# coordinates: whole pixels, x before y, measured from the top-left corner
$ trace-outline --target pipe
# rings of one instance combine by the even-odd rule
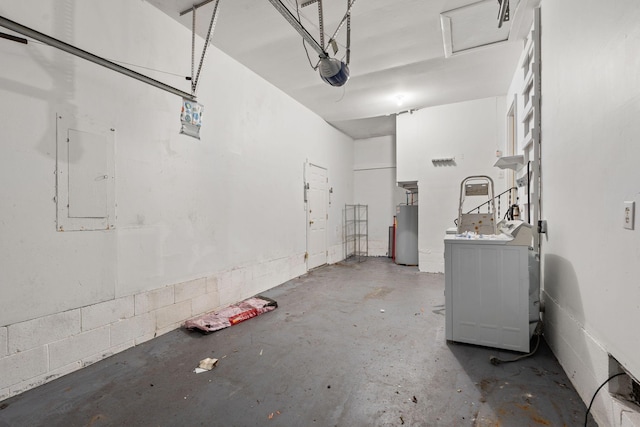
[[[396,249],[397,229],[397,216],[394,216],[393,225],[393,238],[392,255],[392,259],[395,263],[396,257]]]
[[[83,50],[59,40],[10,20],[0,15],[0,26],[41,42],[58,49],[125,75],[170,93],[183,97],[192,101],[196,100],[195,96],[127,68]]]
[[[303,38],[319,55],[321,58],[328,57],[328,55],[323,48],[304,27],[289,10],[280,0],[268,0],[275,8],[290,24]]]

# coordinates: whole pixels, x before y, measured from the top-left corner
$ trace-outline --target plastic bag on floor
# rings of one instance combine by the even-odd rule
[[[223,329],[249,319],[277,308],[277,302],[269,298],[261,296],[257,296],[248,299],[215,312],[205,314],[185,322],[185,328],[193,330],[196,329],[205,332],[212,332]]]

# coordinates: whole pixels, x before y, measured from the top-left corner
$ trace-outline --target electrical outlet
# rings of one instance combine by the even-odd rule
[[[624,207],[623,228],[632,230],[634,229],[635,207],[635,201],[624,201]]]

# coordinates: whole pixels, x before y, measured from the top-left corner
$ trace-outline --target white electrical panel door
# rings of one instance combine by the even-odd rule
[[[56,168],[57,186],[56,190],[57,212],[57,231],[108,230],[115,227],[115,210],[114,189],[115,185],[114,148],[114,129],[96,124],[86,119],[79,119],[68,113],[58,113],[57,118],[57,159]]]
[[[528,247],[493,244],[472,243],[467,240],[445,241],[445,287],[446,309],[446,336],[448,340],[516,351],[528,352],[530,339],[529,316],[529,286]]]
[[[108,182],[107,139],[103,135],[69,129],[68,134],[68,173],[69,195],[69,217],[80,218],[104,218],[108,216],[107,206],[108,194]]]

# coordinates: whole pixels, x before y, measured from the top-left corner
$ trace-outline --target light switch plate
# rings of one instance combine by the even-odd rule
[[[634,229],[635,209],[635,201],[624,201],[624,207],[623,228],[632,230]]]

